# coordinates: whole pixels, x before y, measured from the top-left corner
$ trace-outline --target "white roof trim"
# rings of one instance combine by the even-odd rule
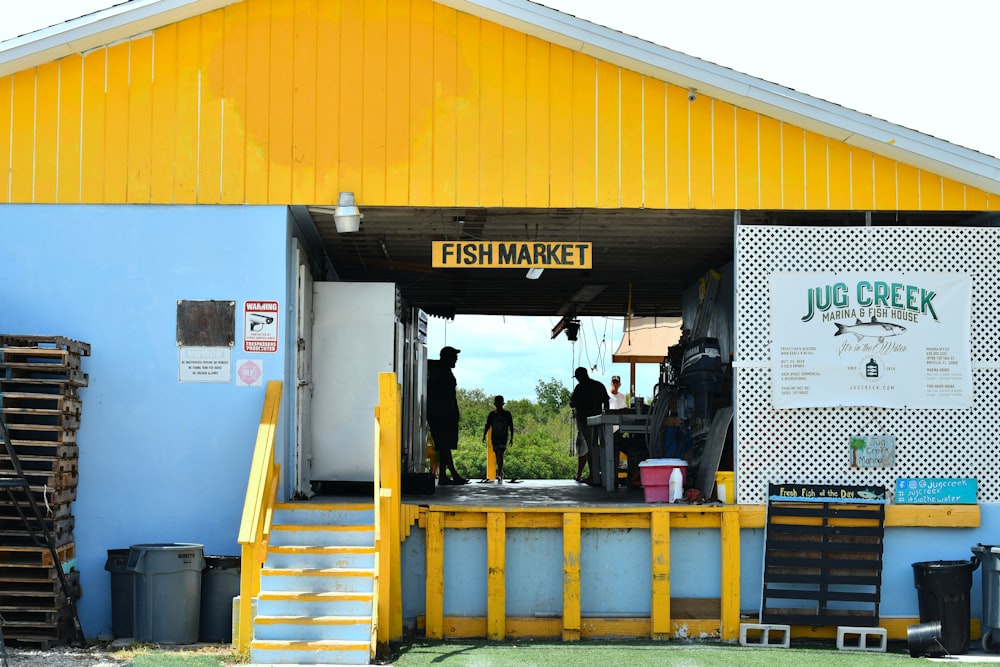
[[[81,53],[135,36],[145,32],[235,3],[241,0],[131,0],[99,11],[8,40],[0,42],[0,78],[74,54]]]
[[[1000,159],[786,88],[560,12],[527,0],[435,0],[440,3],[614,64],[687,88],[696,88],[699,93],[782,120],[892,159],[923,168],[994,194],[1000,194]]]
[[[526,0],[434,0],[445,5],[614,64],[708,95],[742,108],[755,111],[893,159],[925,169],[995,194],[1000,194],[1000,159],[744,74],[560,12]],[[133,0],[0,43],[0,76],[5,76],[73,54],[86,51],[229,5],[241,0]]]

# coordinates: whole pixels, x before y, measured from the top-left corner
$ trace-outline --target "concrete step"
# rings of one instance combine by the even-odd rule
[[[301,641],[255,640],[251,643],[250,652],[251,661],[255,664],[316,665],[369,665],[371,648],[370,641],[364,642],[331,640]]]
[[[371,639],[372,621],[371,616],[304,616],[288,615],[266,616],[258,615],[255,621],[255,638],[261,640],[289,640],[312,641],[332,640],[366,642]]]
[[[374,525],[368,524],[321,525],[308,523],[273,524],[270,535],[269,546],[298,546],[302,545],[325,546],[375,546]]]
[[[264,566],[272,569],[293,568],[360,568],[373,569],[375,562],[375,546],[289,546],[269,546]]]
[[[261,592],[257,599],[257,613],[270,616],[291,615],[314,616],[371,616],[373,611],[373,592],[318,592],[284,591],[282,592]]]
[[[261,591],[305,591],[318,592],[331,591],[354,592],[372,592],[374,588],[374,570],[369,568],[348,569],[344,568],[320,569],[307,568],[281,569],[262,568],[261,573]]]
[[[275,507],[272,519],[272,525],[292,523],[309,523],[320,525],[365,524],[374,525],[374,503],[363,504],[331,503],[316,504],[312,503],[278,503]]]

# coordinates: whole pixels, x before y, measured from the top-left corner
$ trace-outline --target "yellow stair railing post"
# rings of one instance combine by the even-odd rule
[[[280,470],[274,459],[275,440],[280,413],[282,382],[273,380],[268,383],[252,460],[238,538],[241,549],[241,567],[239,617],[234,644],[240,653],[248,653],[252,639],[253,601],[260,591],[260,571],[266,555],[272,516]]]
[[[378,575],[379,589],[379,607],[377,621],[379,629],[379,643],[402,638],[401,543],[402,537],[400,525],[401,485],[401,392],[395,373],[379,373],[379,405],[377,409],[378,432],[377,455],[378,497],[376,501],[378,510],[383,518]]]

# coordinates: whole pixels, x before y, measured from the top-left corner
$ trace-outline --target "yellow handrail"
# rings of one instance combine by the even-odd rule
[[[376,581],[373,603],[374,624],[372,642],[372,657],[385,652],[389,641],[402,637],[401,581],[400,510],[401,488],[401,397],[396,375],[390,372],[379,374],[379,404],[375,409],[375,485],[374,493],[376,533]]]
[[[280,470],[280,466],[274,460],[275,438],[279,416],[283,382],[273,380],[268,383],[254,450],[238,538],[242,551],[238,635],[235,642],[239,652],[247,654],[251,642],[252,602],[260,591],[260,571],[266,555],[272,516]]]

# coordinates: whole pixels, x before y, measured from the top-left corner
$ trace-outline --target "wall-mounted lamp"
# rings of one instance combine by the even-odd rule
[[[544,269],[536,267],[532,267],[527,271],[526,278],[528,279],[535,280],[539,278],[542,274]]]
[[[353,192],[340,192],[337,206],[334,213],[334,219],[336,228],[339,233],[349,233],[358,232],[360,225],[360,221],[363,216],[360,212],[358,207],[355,201]]]

